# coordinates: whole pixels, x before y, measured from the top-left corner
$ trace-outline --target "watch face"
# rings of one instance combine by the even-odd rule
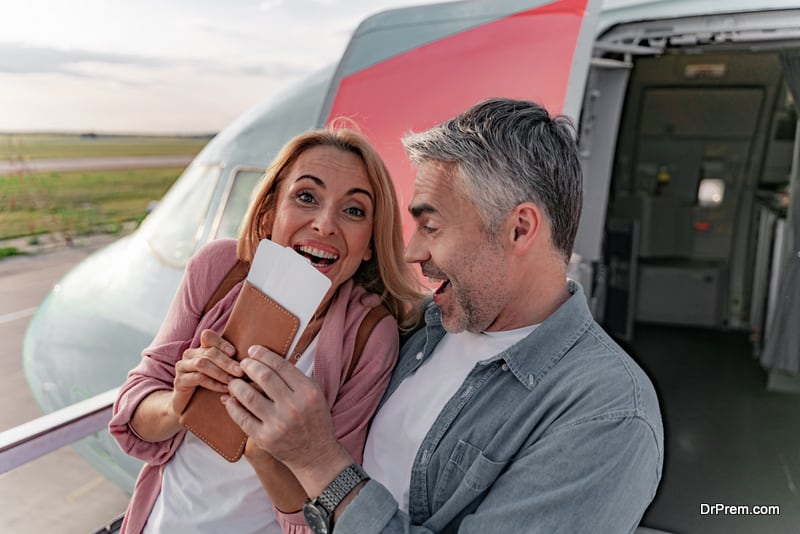
[[[305,520],[310,529],[316,534],[329,534],[327,519],[319,509],[312,503],[306,503],[303,509]]]

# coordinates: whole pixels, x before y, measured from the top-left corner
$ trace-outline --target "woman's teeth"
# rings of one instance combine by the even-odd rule
[[[303,245],[295,247],[295,251],[310,260],[313,265],[318,266],[327,266],[333,264],[338,258],[337,254],[306,245]]]

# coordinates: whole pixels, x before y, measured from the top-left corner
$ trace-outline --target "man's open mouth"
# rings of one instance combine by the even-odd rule
[[[308,245],[298,245],[293,248],[297,253],[306,258],[316,267],[327,267],[338,261],[338,255],[334,253],[316,248]]]
[[[450,284],[450,279],[445,279],[430,277],[427,279],[432,283],[441,282],[439,286],[435,291],[434,294],[440,294],[444,292]]]

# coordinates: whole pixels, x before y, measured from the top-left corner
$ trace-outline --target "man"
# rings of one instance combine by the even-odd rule
[[[425,327],[405,342],[392,381],[371,426],[361,470],[333,437],[327,405],[313,383],[267,349],[255,348],[241,366],[267,394],[267,400],[241,379],[229,383],[228,411],[257,444],[286,464],[313,499],[305,507],[306,520],[315,532],[371,533],[376,532],[632,532],[656,492],[663,460],[663,432],[656,395],[646,375],[592,320],[582,288],[565,278],[582,204],[580,164],[570,125],[563,117],[552,117],[536,103],[493,98],[430,130],[404,139],[407,152],[419,169],[409,210],[418,224],[405,255],[439,286],[425,312]]]

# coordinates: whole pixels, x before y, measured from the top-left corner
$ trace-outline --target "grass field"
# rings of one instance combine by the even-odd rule
[[[195,155],[207,144],[211,136],[141,136],[90,134],[22,133],[0,133],[0,160],[17,159],[30,159],[143,156],[164,156]]]
[[[137,169],[118,171],[90,171],[41,173],[24,176],[0,176],[0,240],[22,236],[33,236],[44,233],[58,232],[71,236],[93,233],[118,231],[122,222],[141,220],[146,213],[147,207],[151,201],[160,199],[180,174],[183,168],[163,168],[159,169]]]

